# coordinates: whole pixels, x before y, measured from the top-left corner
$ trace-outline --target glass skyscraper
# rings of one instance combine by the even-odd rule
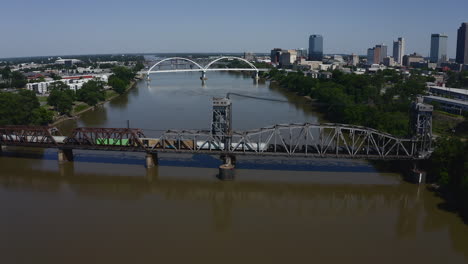
[[[456,62],[462,64],[468,64],[468,23],[462,23],[462,24],[458,30],[457,41]]]
[[[322,61],[323,57],[323,37],[320,35],[311,35],[309,38],[309,60],[314,61]]]
[[[431,38],[431,39],[430,62],[435,63],[440,63],[445,62],[448,60],[447,55],[447,41],[448,37],[446,35],[438,34],[433,34],[432,33]]]

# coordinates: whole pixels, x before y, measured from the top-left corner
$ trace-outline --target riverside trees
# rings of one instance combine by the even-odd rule
[[[113,75],[109,77],[108,83],[113,89],[115,91],[119,94],[123,94],[125,92],[131,81],[135,76],[135,71],[128,68],[121,66],[120,66],[112,68]],[[135,69],[136,71],[136,69],[141,67],[141,65]]]
[[[345,74],[335,69],[332,79],[315,79],[304,76],[303,72],[289,73],[273,69],[267,75],[273,80],[278,81],[280,85],[291,91],[304,96],[309,96],[323,103],[322,110],[331,121],[365,126],[370,127],[399,136],[406,136],[409,130],[409,113],[410,102],[419,94],[423,93],[426,79],[420,76],[411,76],[408,80],[404,80],[401,76],[392,70],[380,71],[374,75],[365,75]]]
[[[52,121],[53,113],[40,106],[38,99],[33,91],[21,90],[20,92],[14,93],[0,92],[0,125],[46,125]]]

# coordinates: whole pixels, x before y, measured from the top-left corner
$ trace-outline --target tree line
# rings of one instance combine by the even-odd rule
[[[403,78],[400,74],[392,70],[380,71],[374,75],[366,75],[346,74],[337,70],[333,71],[332,79],[313,78],[305,76],[303,72],[293,72],[288,74],[273,68],[266,76],[288,90],[303,96],[309,96],[320,103],[320,110],[326,114],[326,118],[333,122],[353,124],[370,127],[399,136],[406,136],[409,132],[409,111],[410,103],[419,94],[424,93],[426,78],[418,75],[413,75],[407,79]]]
[[[22,90],[17,93],[4,92],[0,92],[0,125],[46,125],[52,121],[53,113],[40,105],[39,101],[36,95],[33,91],[26,90]]]

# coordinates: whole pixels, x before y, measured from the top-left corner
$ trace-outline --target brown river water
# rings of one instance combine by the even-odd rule
[[[8,147],[0,157],[0,263],[245,263],[468,263],[468,227],[456,214],[445,209],[444,201],[424,187],[404,182],[398,174],[379,170],[367,161],[325,159],[309,160],[268,159],[243,157],[239,160],[234,181],[221,181],[216,178],[217,168],[221,163],[218,157],[199,155],[160,154],[160,166],[146,170],[142,153],[75,151],[75,162],[59,165],[55,149],[25,149]],[[199,74],[187,73],[154,75],[149,87],[143,80],[128,94],[82,115],[80,119],[64,123],[59,127],[65,135],[77,126],[104,127],[125,127],[128,119],[131,127],[142,128],[146,136],[157,136],[163,129],[209,128],[212,96],[223,96],[228,92],[286,100],[290,103],[232,97],[234,130],[251,129],[280,123],[301,122],[319,122],[320,118],[303,99],[285,93],[267,83],[254,84],[252,79],[240,74],[210,72],[205,86],[200,85]]]

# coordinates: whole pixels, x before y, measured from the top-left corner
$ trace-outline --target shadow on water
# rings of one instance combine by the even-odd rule
[[[282,158],[238,157],[236,167],[237,169],[258,170],[297,171],[338,172],[358,172],[373,173],[377,172],[372,165],[365,161],[353,160],[327,159],[308,159],[302,158],[292,159]],[[74,150],[74,162],[112,164],[137,165],[145,166],[144,153],[109,152],[101,151],[86,151]],[[195,155],[187,154],[165,154],[163,153],[159,155],[159,165],[163,166],[182,167],[209,168],[217,168],[221,165],[221,161],[219,157],[214,155],[205,155],[199,154]],[[10,148],[2,153],[2,157],[44,160],[57,160],[57,151],[54,149],[33,149],[35,150],[20,148]]]

